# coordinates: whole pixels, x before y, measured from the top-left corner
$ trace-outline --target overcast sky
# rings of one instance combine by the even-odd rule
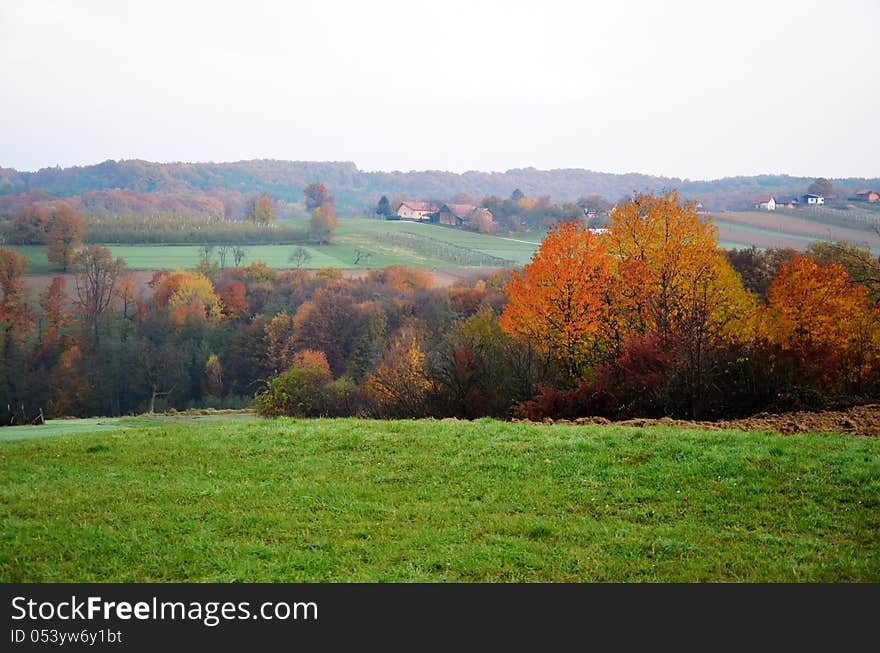
[[[410,0],[248,2],[0,0],[0,165],[24,170],[134,158],[161,161],[227,161],[258,158],[353,161],[363,170],[501,170],[531,166],[544,169],[571,167],[705,179],[744,174],[781,173],[808,176],[880,176],[880,0],[792,1],[771,0],[727,2],[653,1],[553,1]]]

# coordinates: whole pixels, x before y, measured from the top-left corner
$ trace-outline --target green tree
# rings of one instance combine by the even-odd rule
[[[387,218],[389,216],[393,215],[393,212],[391,208],[390,202],[387,196],[383,195],[377,204],[376,209],[376,214]]]

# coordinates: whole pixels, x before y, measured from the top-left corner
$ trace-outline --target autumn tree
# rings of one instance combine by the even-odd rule
[[[834,242],[818,241],[811,244],[807,251],[810,257],[820,264],[834,262],[844,267],[849,275],[853,282],[867,287],[871,298],[876,303],[880,303],[880,259],[866,247],[862,247],[846,242]]]
[[[512,343],[502,331],[493,310],[484,305],[479,311],[469,317],[458,320],[446,336],[435,359],[433,375],[440,383],[439,391],[452,414],[473,418],[489,415],[503,416],[507,403],[515,392],[512,386],[514,379],[510,364]]]
[[[12,225],[15,241],[24,245],[37,245],[43,243],[51,225],[52,217],[46,209],[39,205],[32,204],[23,208],[17,212],[13,220]]]
[[[597,359],[595,352],[598,347],[601,330],[609,311],[607,296],[610,286],[609,268],[610,260],[598,239],[578,222],[560,223],[549,232],[531,261],[520,274],[515,272],[506,289],[508,300],[500,319],[500,327],[512,337],[528,341],[540,350],[547,350],[561,362],[570,381],[575,383]]]
[[[870,298],[868,288],[853,283],[843,266],[832,261],[821,265],[805,256],[799,256],[784,264],[768,290],[768,313],[771,338],[781,347],[794,351],[807,363],[814,362],[825,367],[825,380],[829,381],[841,371],[858,389],[867,368],[875,363],[880,342],[880,313]]]
[[[334,207],[329,204],[325,204],[314,209],[311,214],[310,221],[310,232],[311,238],[319,243],[324,243],[328,242],[332,232],[336,229],[338,220]]]
[[[25,297],[23,276],[27,268],[28,262],[27,258],[8,248],[0,248],[0,294],[0,321],[18,328],[27,328],[26,324],[16,324],[23,320],[27,314],[27,308]]]
[[[201,273],[178,270],[164,277],[157,286],[154,295],[154,300],[157,306],[166,310],[170,320],[175,326],[181,326],[191,319],[203,322],[207,322],[219,320],[222,314],[222,306],[210,280]]]
[[[125,262],[121,257],[113,258],[109,250],[98,245],[88,245],[75,255],[72,262],[76,293],[76,303],[90,333],[93,345],[97,348],[99,320],[111,302],[117,282],[125,266]]]
[[[285,370],[292,365],[294,356],[297,350],[294,329],[294,322],[290,315],[282,311],[274,316],[265,326],[266,342],[266,357],[269,367],[277,372]]]
[[[340,375],[344,372],[358,334],[364,321],[364,316],[350,295],[342,289],[332,287],[316,290],[311,299],[300,306],[293,318],[296,348],[324,351],[334,375]]]
[[[640,346],[639,340],[649,336],[676,353],[691,414],[698,417],[710,378],[711,359],[707,354],[716,345],[754,339],[756,300],[743,287],[739,276],[719,250],[715,228],[697,214],[694,205],[681,203],[676,192],[659,195],[636,194],[628,201],[617,206],[610,216],[611,224],[602,239],[613,259],[614,292],[613,331],[621,353],[625,344]]]
[[[73,262],[76,251],[81,245],[85,229],[84,219],[66,203],[61,203],[54,209],[48,231],[45,237],[45,241],[47,248],[47,257],[49,261],[62,267],[66,272]]]
[[[330,415],[333,407],[329,405],[327,387],[332,381],[332,376],[326,364],[326,360],[322,363],[315,357],[307,357],[293,363],[288,369],[269,380],[266,389],[256,396],[256,408],[260,414],[270,416],[284,415],[308,418]]]
[[[832,182],[825,178],[818,178],[813,182],[811,183],[807,190],[808,193],[826,197],[832,196],[834,190]]]
[[[653,330],[666,334],[687,317],[694,288],[711,277],[716,256],[717,240],[715,228],[709,222],[703,222],[692,207],[681,205],[675,192],[662,195],[636,195],[630,201],[618,205],[611,215],[611,226],[602,239],[615,261],[616,286],[628,328],[642,332]]]
[[[725,254],[732,267],[740,276],[745,288],[760,298],[765,298],[768,287],[782,264],[797,254],[796,250],[785,248],[773,248],[761,250],[752,246],[747,248],[726,250]]]
[[[403,327],[396,335],[377,369],[367,377],[364,383],[365,390],[379,416],[389,418],[418,418],[429,414],[428,399],[437,388],[430,376],[425,352],[420,344],[416,330],[411,327]]]
[[[399,265],[391,265],[381,269],[370,271],[367,276],[368,280],[381,283],[399,292],[411,293],[420,290],[431,288],[433,284],[433,277],[429,272],[420,268],[416,268]]]
[[[60,341],[62,332],[68,324],[72,316],[65,306],[68,300],[66,292],[66,281],[64,277],[54,277],[48,287],[40,294],[39,303],[43,313],[42,319],[41,340],[45,346],[54,346]]]
[[[71,344],[59,355],[57,363],[52,369],[48,384],[49,398],[46,408],[50,415],[61,416],[82,415],[82,399],[91,389],[87,381],[84,371],[84,358],[81,348],[76,344]]]
[[[263,193],[258,196],[251,199],[248,204],[245,215],[247,220],[260,225],[267,225],[274,221],[275,217],[275,211],[274,204],[270,196],[266,193]]]
[[[311,212],[318,208],[325,206],[333,206],[335,203],[335,199],[323,182],[316,182],[310,184],[304,188],[303,192],[307,211]]]
[[[222,314],[227,317],[236,319],[246,317],[250,308],[250,304],[247,298],[246,287],[243,282],[235,279],[231,279],[221,284],[217,287],[216,292],[221,304]]]
[[[212,353],[206,361],[204,370],[205,374],[206,389],[211,396],[220,397],[223,393],[223,370],[218,356]]]
[[[135,303],[138,292],[137,278],[134,273],[127,273],[120,276],[114,289],[114,294],[121,306],[123,319],[129,318],[131,310]]]
[[[26,258],[7,248],[0,248],[0,353],[3,357],[0,361],[0,399],[5,399],[5,403],[13,403],[22,399],[25,391],[23,371],[27,363],[27,350],[24,340],[32,325],[31,313],[26,302],[23,276],[28,262]]]

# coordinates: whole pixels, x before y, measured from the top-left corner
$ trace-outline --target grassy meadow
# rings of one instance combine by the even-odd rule
[[[516,267],[528,263],[545,235],[541,230],[518,234],[488,235],[432,224],[359,218],[342,218],[330,244],[303,244],[311,257],[303,266],[308,268],[375,269],[393,265],[403,265],[431,270],[465,267]],[[729,249],[749,247],[789,247],[804,251],[811,243],[822,240],[844,240],[869,247],[876,253],[880,253],[880,238],[871,232],[820,223],[806,210],[797,215],[766,212],[724,212],[711,218],[718,228],[719,246]],[[123,257],[129,270],[195,268],[202,254],[198,244],[112,244],[105,244],[114,255]],[[261,261],[278,270],[293,267],[289,256],[299,244],[249,244],[244,264]],[[45,248],[40,246],[12,246],[29,258],[29,274],[50,274],[60,270],[47,261]],[[308,233],[308,221],[288,219],[279,233]],[[211,260],[220,263],[216,245]],[[226,265],[234,265],[230,252]]]
[[[421,582],[748,581],[799,582],[880,581],[880,440],[826,434],[786,437],[761,433],[564,425],[547,426],[493,421],[263,420],[217,416],[199,423],[159,418],[124,420],[113,425],[71,421],[53,437],[0,440],[0,582],[254,581],[259,582]]]
[[[437,225],[406,222],[350,218],[341,220],[330,245],[304,244],[312,258],[303,266],[308,268],[375,269],[393,265],[403,265],[428,269],[477,266],[498,267],[526,264],[537,249],[544,234],[528,234],[523,238],[479,234]],[[106,244],[113,254],[124,258],[129,269],[140,270],[191,268],[196,266],[202,254],[198,245]],[[247,253],[244,264],[260,260],[278,269],[294,267],[288,259],[298,244],[256,244],[246,246]],[[45,274],[60,271],[47,261],[45,246],[12,246],[17,251],[29,258],[29,274]],[[307,229],[307,221],[286,220],[296,228]],[[211,260],[219,262],[216,246]],[[233,264],[231,252],[226,260],[229,267]],[[356,264],[358,250],[362,255]]]

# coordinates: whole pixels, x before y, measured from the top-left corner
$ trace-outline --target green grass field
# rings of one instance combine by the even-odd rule
[[[489,267],[521,266],[529,262],[545,234],[541,232],[504,235],[486,235],[434,224],[355,218],[341,219],[331,244],[305,246],[312,258],[304,265],[308,268],[373,269],[396,265],[433,269],[482,266]],[[792,247],[804,250],[811,243],[822,239],[815,222],[788,215],[786,219],[797,227],[788,231],[749,223],[758,219],[769,221],[781,217],[757,212],[723,213],[713,219],[719,227],[720,246],[727,248],[762,247]],[[128,269],[139,270],[194,268],[202,253],[197,245],[108,245],[114,255],[124,257]],[[280,269],[293,267],[289,257],[297,245],[248,245],[245,265],[258,260]],[[48,262],[44,247],[12,247],[27,256],[30,262],[28,273],[35,274],[57,273],[59,269]],[[851,230],[836,228],[834,234],[846,236],[851,242],[873,244],[876,238],[866,231],[863,236]],[[304,220],[286,220],[290,229],[307,231],[308,223]],[[219,262],[216,247],[212,259]],[[226,265],[232,265],[231,254]],[[872,251],[880,252],[875,246]]]
[[[232,420],[219,417],[214,422],[123,421],[124,430],[94,431],[100,424],[91,420],[54,437],[0,442],[0,582],[299,581],[549,581],[880,581],[880,440],[820,434],[786,437],[771,434],[589,426],[529,425],[491,421]]]
[[[480,263],[480,254],[507,260],[510,265],[527,263],[539,245],[542,234],[528,234],[532,239],[486,235],[430,224],[350,218],[342,219],[331,244],[305,246],[312,258],[304,266],[309,268],[374,269],[394,265],[404,265],[429,269],[481,265],[497,267],[497,263]],[[129,269],[140,270],[191,268],[196,266],[201,255],[197,245],[107,245],[113,254],[124,258]],[[244,264],[259,260],[279,269],[292,267],[289,257],[297,245],[248,245]],[[42,274],[58,272],[58,268],[47,261],[45,248],[40,246],[14,246],[13,248],[29,258],[29,274]],[[447,243],[456,249],[458,257],[451,257],[438,243]],[[393,239],[394,234],[408,234],[407,242],[398,242]],[[357,250],[369,254],[355,264]],[[472,260],[462,260],[461,255],[471,254]],[[218,262],[216,247],[211,259]],[[226,265],[232,265],[231,254]],[[302,221],[305,229],[308,221]]]

